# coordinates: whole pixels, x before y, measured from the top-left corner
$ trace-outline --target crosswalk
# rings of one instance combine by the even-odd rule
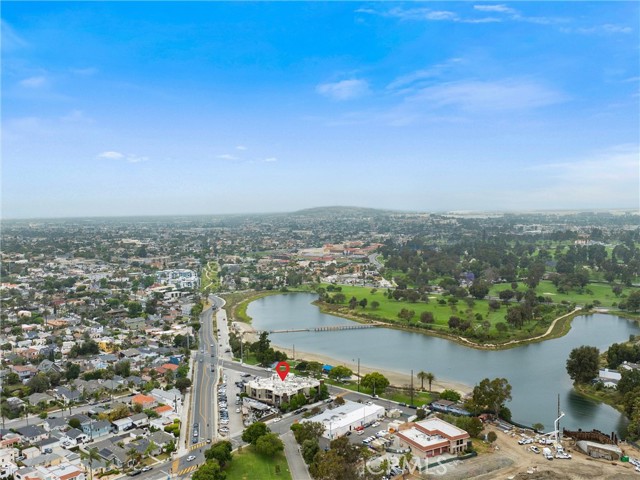
[[[206,445],[206,441],[202,441],[202,442],[197,443],[190,446],[189,449],[191,451],[198,449]]]
[[[190,465],[190,466],[183,469],[177,472],[177,476],[182,476],[192,472],[198,469],[199,465]]]

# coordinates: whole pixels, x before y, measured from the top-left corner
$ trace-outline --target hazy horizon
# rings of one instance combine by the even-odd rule
[[[7,2],[2,7],[2,218],[13,219],[284,213],[325,205],[348,205],[412,212],[509,212],[637,209],[640,203],[640,123],[639,4],[635,2],[482,2],[374,3],[93,2]]]

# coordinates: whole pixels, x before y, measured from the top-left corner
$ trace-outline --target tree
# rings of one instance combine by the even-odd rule
[[[543,424],[538,422],[533,424],[532,427],[535,431],[540,432],[544,431],[544,426]]]
[[[488,295],[490,288],[489,284],[484,280],[480,279],[476,279],[469,288],[469,292],[473,297],[477,299],[481,299]]]
[[[353,296],[352,297],[349,301],[349,308],[351,309],[355,309],[358,303],[357,297]]]
[[[9,372],[6,377],[6,383],[9,385],[16,385],[20,383],[20,378],[18,374],[14,372]]]
[[[122,360],[124,361],[117,362],[114,367],[114,371],[116,375],[119,375],[124,378],[128,377],[131,375],[131,371],[130,364],[129,360]]]
[[[209,449],[205,451],[204,455],[207,460],[215,459],[223,469],[227,463],[231,462],[232,458],[232,453],[233,447],[230,441],[220,441],[212,445]]]
[[[453,402],[457,402],[461,400],[461,396],[457,391],[449,389],[446,389],[440,393],[440,399],[448,400]]]
[[[497,434],[493,430],[487,433],[487,441],[490,443],[492,443],[496,441],[497,439]]]
[[[349,378],[353,375],[353,371],[347,367],[343,366],[336,366],[329,371],[328,376],[331,378],[338,380],[345,378]]]
[[[175,382],[175,387],[183,393],[187,390],[186,389],[190,387],[192,383],[190,379],[182,377],[181,378],[177,378]]]
[[[640,310],[640,290],[635,290],[629,294],[626,302],[626,306],[627,310],[634,312]]]
[[[30,379],[27,383],[27,385],[30,389],[31,393],[40,393],[44,392],[50,388],[50,383],[48,377],[44,373],[40,372]]]
[[[77,418],[72,418],[68,421],[68,425],[73,428],[80,429],[81,429],[81,423],[79,419]]]
[[[128,314],[129,318],[133,318],[137,317],[141,314],[143,310],[141,305],[140,303],[135,301],[132,301],[127,303]]]
[[[425,311],[421,313],[420,318],[421,323],[425,323],[429,324],[434,323],[435,319],[433,314],[434,313]]]
[[[256,451],[261,454],[265,456],[271,457],[280,452],[284,450],[284,445],[282,441],[277,434],[273,433],[266,433],[258,438],[255,444]]]
[[[596,347],[588,346],[582,346],[572,350],[566,363],[566,368],[569,375],[574,382],[581,383],[589,383],[598,375],[599,365],[599,351]]]
[[[421,371],[417,373],[417,378],[421,380],[421,390],[424,390],[424,380],[426,379],[427,373],[428,372]]]
[[[425,409],[421,408],[418,408],[416,411],[416,416],[418,421],[422,420],[425,418],[426,418],[427,413]]]
[[[429,390],[431,393],[432,383],[435,379],[435,375],[433,373],[429,372],[427,372],[426,377],[425,377],[429,384]]]
[[[381,304],[377,301],[372,301],[371,304],[371,308],[374,310],[378,309],[380,305]]]
[[[451,316],[448,321],[448,325],[450,329],[455,329],[459,327],[461,322],[461,320],[459,317],[455,316]]]
[[[313,462],[314,458],[320,449],[319,445],[317,440],[307,439],[302,444],[301,449],[302,457],[309,466]]]
[[[219,464],[216,459],[212,459],[208,460],[195,471],[192,476],[192,480],[226,480],[226,474],[222,471]]]
[[[263,436],[270,432],[270,430],[264,422],[255,422],[245,429],[242,434],[242,440],[253,445],[255,445],[259,437]]]
[[[460,416],[456,418],[456,426],[468,432],[471,437],[478,437],[482,431],[484,427],[482,422],[479,418],[475,417]]]
[[[78,378],[81,370],[79,365],[75,363],[71,362],[67,362],[66,365],[65,378],[69,381],[73,380]]]
[[[505,378],[496,378],[492,380],[485,378],[479,384],[474,387],[472,395],[472,402],[477,408],[491,410],[495,415],[499,414],[500,410],[504,403],[511,400],[511,386]]]
[[[367,306],[368,302],[367,298],[363,298],[358,302],[360,306],[364,309]]]
[[[374,394],[381,394],[390,384],[388,379],[378,372],[373,372],[366,375],[362,378],[361,384],[366,388],[372,389]]]
[[[82,457],[87,460],[89,464],[90,478],[93,479],[93,471],[92,466],[94,460],[99,460],[102,458],[99,454],[98,448],[92,447],[86,451],[86,453],[81,450],[80,452]]]
[[[301,423],[293,424],[290,427],[298,444],[302,445],[306,440],[313,440],[317,442],[325,430],[324,424],[320,422],[310,422],[306,421]]]

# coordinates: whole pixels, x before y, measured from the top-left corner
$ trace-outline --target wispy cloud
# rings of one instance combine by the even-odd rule
[[[567,33],[575,33],[587,35],[604,35],[625,34],[629,34],[633,32],[632,28],[628,26],[613,24],[604,24],[588,27],[566,27],[561,29],[562,32]]]
[[[247,149],[247,147],[243,145],[239,145],[235,147],[237,148],[235,149],[242,151],[246,151]]]
[[[60,121],[71,123],[93,123],[93,119],[86,116],[82,110],[76,110],[73,110],[67,114],[60,117]]]
[[[45,76],[39,75],[41,76],[34,76],[26,78],[20,81],[20,85],[26,88],[30,88],[34,89],[43,87],[47,85],[47,80]]]
[[[517,13],[515,9],[506,6],[506,5],[499,4],[497,5],[474,5],[474,9],[479,11],[488,12],[493,12],[513,14]]]
[[[387,89],[390,90],[395,90],[402,89],[402,91],[406,93],[406,87],[415,87],[421,84],[425,81],[429,81],[440,76],[454,65],[462,62],[462,59],[458,58],[454,58],[442,63],[434,65],[428,68],[418,70],[408,74],[404,75],[398,77],[388,84]]]
[[[566,99],[565,95],[542,84],[528,79],[505,79],[494,81],[477,81],[473,80],[454,82],[423,88],[407,100],[411,102],[420,102],[436,108],[449,106],[458,108],[462,110],[478,112],[485,111],[494,111],[517,110],[537,108],[562,102]]]
[[[85,76],[90,76],[94,75],[98,73],[98,69],[94,67],[87,67],[85,68],[72,68],[71,67],[70,72],[76,75]]]
[[[136,155],[131,153],[125,154],[115,151],[106,151],[99,154],[98,158],[102,159],[113,160],[123,160],[129,163],[139,163],[148,161],[150,157]]]
[[[269,163],[277,162],[278,159],[275,157],[269,157],[264,159],[264,162]]]
[[[0,20],[0,31],[1,33],[0,37],[2,50],[8,51],[15,50],[28,46],[28,43],[19,35],[16,32],[11,25],[4,20]]]
[[[369,86],[367,81],[360,79],[350,79],[331,83],[327,83],[321,84],[316,87],[316,92],[331,99],[341,101],[353,99],[361,97],[369,93]]]
[[[230,154],[221,154],[222,155],[218,155],[216,158],[224,160],[236,160],[239,158],[235,156]]]

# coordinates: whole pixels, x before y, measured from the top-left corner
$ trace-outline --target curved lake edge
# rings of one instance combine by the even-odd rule
[[[503,343],[487,344],[478,343],[461,336],[433,330],[421,329],[394,323],[378,319],[374,320],[332,309],[322,302],[316,300],[310,303],[317,307],[321,313],[342,318],[362,324],[378,324],[383,328],[387,328],[441,338],[469,348],[480,350],[495,351],[511,349],[562,337],[570,331],[573,319],[578,316],[599,313],[616,316],[634,321],[640,325],[640,316],[628,312],[616,311],[612,312],[595,309],[586,309],[578,308],[553,320],[545,333],[534,337],[516,340],[509,340]],[[249,296],[231,307],[229,317],[233,320],[251,324],[251,318],[246,312],[248,305],[254,301],[267,296],[296,294],[301,293],[317,293],[308,289],[302,289],[297,291],[256,291],[254,295]]]

